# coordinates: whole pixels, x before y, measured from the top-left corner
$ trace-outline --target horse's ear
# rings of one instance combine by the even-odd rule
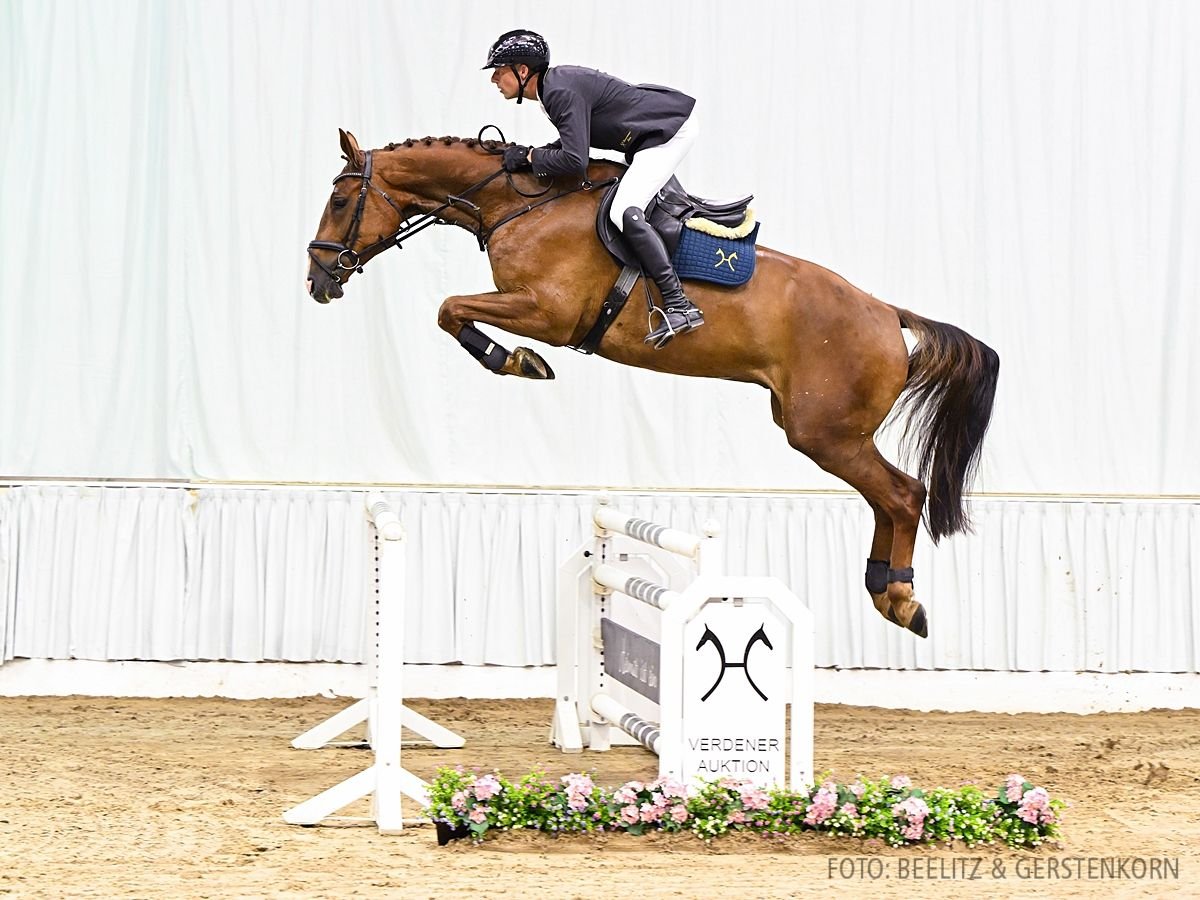
[[[356,167],[361,168],[364,162],[365,155],[359,147],[357,140],[350,132],[343,130],[339,128],[340,142],[345,158]]]

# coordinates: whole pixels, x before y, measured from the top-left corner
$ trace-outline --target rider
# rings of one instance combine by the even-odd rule
[[[678,91],[655,85],[633,85],[594,69],[574,66],[549,66],[549,47],[543,36],[520,28],[501,35],[490,48],[484,69],[494,69],[492,79],[506,99],[530,99],[540,104],[559,134],[559,139],[543,147],[512,146],[504,152],[504,166],[509,172],[531,167],[538,176],[565,175],[586,176],[590,147],[624,152],[629,167],[619,182],[609,216],[637,257],[643,272],[656,283],[662,296],[662,320],[644,340],[660,350],[675,336],[696,329],[704,323],[702,312],[685,295],[660,235],[646,220],[645,209],[671,176],[694,142],[699,130],[693,111],[696,100]]]

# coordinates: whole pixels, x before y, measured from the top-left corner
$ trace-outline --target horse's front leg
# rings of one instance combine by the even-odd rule
[[[438,325],[458,341],[468,353],[489,371],[537,380],[549,380],[555,377],[554,372],[541,356],[530,348],[520,347],[511,352],[477,329],[474,323],[478,321],[495,325],[509,332],[545,340],[551,329],[533,295],[527,292],[493,292],[485,294],[454,296],[445,300],[439,310]]]

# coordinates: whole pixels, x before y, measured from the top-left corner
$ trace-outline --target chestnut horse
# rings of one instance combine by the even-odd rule
[[[936,322],[873,298],[826,268],[759,246],[751,281],[734,288],[691,282],[687,294],[704,311],[706,326],[657,350],[643,343],[647,321],[634,301],[615,320],[595,352],[618,363],[679,375],[720,378],[760,385],[770,392],[772,416],[793,447],[861,493],[874,513],[875,526],[866,571],[866,587],[877,610],[890,621],[925,637],[928,617],[913,593],[912,556],[922,513],[933,540],[970,529],[963,495],[976,467],[993,406],[1000,358],[992,349],[955,326]],[[592,160],[585,181],[565,176],[541,181],[529,173],[505,174],[498,158],[505,144],[477,139],[425,138],[366,152],[343,130],[340,143],[346,161],[310,246],[309,294],[321,304],[342,296],[345,282],[372,257],[432,224],[449,223],[471,231],[488,253],[497,291],[446,298],[438,312],[438,324],[493,372],[531,378],[554,376],[537,352],[521,346],[511,353],[474,328],[480,322],[554,346],[578,346],[592,327],[621,268],[596,238],[597,185],[620,176],[620,164]],[[881,456],[873,436],[894,408],[908,417],[903,439],[916,453],[918,481]],[[909,329],[918,341],[910,356],[901,329]]]

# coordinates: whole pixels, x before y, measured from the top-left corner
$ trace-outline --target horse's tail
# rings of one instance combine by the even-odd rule
[[[999,356],[994,350],[957,327],[923,318],[909,311],[894,307],[903,328],[908,328],[919,340],[909,357],[907,378],[896,412],[909,416],[900,442],[905,454],[918,462],[918,476],[928,489],[925,522],[935,543],[942,537],[971,529],[963,498],[964,491],[974,478],[984,438],[991,418],[999,370]]]

